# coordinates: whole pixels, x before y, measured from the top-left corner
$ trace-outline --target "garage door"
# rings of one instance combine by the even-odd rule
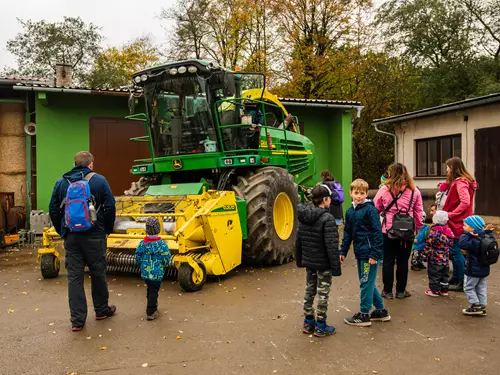
[[[495,127],[491,128],[479,129],[475,131],[475,175],[479,185],[476,195],[476,206],[475,211],[478,215],[495,216],[500,216],[500,194],[498,194],[498,183],[500,180],[500,164],[498,160],[498,141],[500,138],[500,127]]]
[[[90,121],[90,152],[95,156],[94,167],[95,171],[105,176],[108,181],[115,196],[122,195],[124,191],[130,188],[131,183],[138,180],[138,176],[134,176],[130,174],[130,170],[133,164],[134,160],[150,158],[148,143],[130,141],[130,138],[145,135],[145,130],[142,122],[111,118],[92,118]]]

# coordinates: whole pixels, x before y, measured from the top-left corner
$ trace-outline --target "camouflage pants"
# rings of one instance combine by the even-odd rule
[[[318,271],[306,269],[306,286],[304,300],[304,314],[306,317],[310,317],[314,316],[314,309],[313,305],[316,294],[318,295],[317,310],[317,320],[325,321],[327,317],[328,300],[332,282],[332,270]]]

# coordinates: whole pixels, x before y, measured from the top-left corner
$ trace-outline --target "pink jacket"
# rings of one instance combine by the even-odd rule
[[[444,211],[448,212],[449,220],[448,224],[457,239],[463,234],[463,223],[464,219],[473,214],[473,206],[474,194],[478,187],[477,183],[475,181],[471,182],[463,178],[457,178],[452,183],[449,189],[447,198],[443,208]],[[447,183],[442,183],[439,189],[447,187]]]
[[[383,233],[387,233],[387,228],[391,228],[393,217],[398,211],[398,207],[404,214],[409,206],[412,191],[410,189],[406,189],[397,202],[397,208],[395,203],[386,214],[385,224],[381,226]],[[416,187],[414,194],[412,205],[408,212],[408,214],[414,217],[416,228],[417,230],[423,227],[423,206],[422,197],[420,192]],[[387,187],[383,186],[377,193],[374,199],[375,206],[381,215],[384,211],[384,208],[389,206],[393,200],[393,198]]]

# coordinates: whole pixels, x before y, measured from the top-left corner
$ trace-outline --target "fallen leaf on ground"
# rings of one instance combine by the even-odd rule
[[[13,309],[9,308],[8,309],[8,313],[12,313],[15,311]]]
[[[52,334],[56,334],[56,331],[52,331]]]
[[[107,350],[107,346],[103,346],[99,348],[101,349],[99,350]]]
[[[22,292],[24,295],[27,295],[28,293],[29,292],[26,291]]]
[[[88,340],[92,339],[91,338],[91,336],[85,338]]]
[[[35,312],[39,311],[39,308],[35,308],[34,310]]]
[[[53,326],[55,324],[53,323],[49,323],[49,326]]]
[[[144,368],[148,367],[148,363],[143,363],[142,366]]]
[[[110,327],[109,329],[110,333],[112,330]]]
[[[440,361],[441,360],[438,356],[437,358],[436,356],[435,361]]]
[[[176,340],[181,340],[181,336],[176,336]]]

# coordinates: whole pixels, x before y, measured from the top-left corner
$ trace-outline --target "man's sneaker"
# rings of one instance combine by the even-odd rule
[[[83,328],[83,326],[73,326],[72,328],[72,332],[78,332],[82,330]]]
[[[388,299],[394,299],[394,296],[392,292],[386,292],[384,289],[381,294],[382,297]]]
[[[474,305],[472,305],[466,309],[463,309],[462,311],[464,315],[483,315],[483,310],[480,306]]]
[[[114,315],[116,311],[116,306],[112,305],[109,305],[107,310],[104,314],[96,315],[96,320],[103,320]]]
[[[442,290],[441,292],[440,290],[440,295],[443,296],[448,296],[449,294],[447,290]]]
[[[303,329],[303,333],[309,334],[313,334],[315,330],[316,323],[315,320],[304,319]]]
[[[368,314],[363,314],[359,312],[360,313],[357,313],[351,317],[344,318],[344,322],[349,325],[356,326],[366,327],[367,326],[371,326],[370,315]]]
[[[147,320],[150,321],[155,320],[158,316],[158,314],[159,316],[158,311],[153,312],[155,313],[149,314],[147,316]]]
[[[322,337],[332,335],[335,333],[335,327],[333,326],[328,326],[325,321],[321,322],[317,321],[316,324],[314,332],[314,336],[318,337]]]
[[[411,293],[409,293],[409,292],[405,290],[404,292],[397,292],[396,294],[396,298],[398,299],[402,299],[406,298],[411,297]]]
[[[373,321],[379,321],[386,322],[391,320],[391,317],[386,309],[383,309],[379,310],[374,310],[370,315],[370,320]]]
[[[440,295],[440,293],[432,291],[433,290],[429,289],[425,291],[425,293],[427,296],[434,297],[439,297]]]

